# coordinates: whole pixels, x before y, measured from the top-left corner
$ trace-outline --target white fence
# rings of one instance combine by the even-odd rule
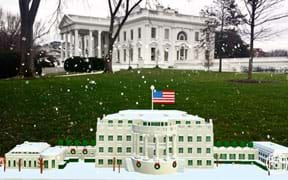
[[[277,71],[288,71],[288,57],[255,57],[253,61],[253,68],[254,70],[258,68],[259,69],[265,70],[274,69]],[[249,58],[228,58],[222,60],[222,69],[223,71],[232,72],[239,72],[243,71],[248,68]],[[214,71],[218,71],[219,67],[219,59],[215,59],[214,58],[212,67],[210,69]]]

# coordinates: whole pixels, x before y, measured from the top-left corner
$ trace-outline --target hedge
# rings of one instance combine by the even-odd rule
[[[5,78],[12,77],[16,76],[19,72],[20,64],[20,55],[19,53],[11,52],[0,52],[0,78]]]
[[[65,71],[70,72],[90,72],[94,70],[104,70],[104,59],[94,58],[88,58],[80,57],[76,56],[78,57],[72,57],[65,60],[64,67]]]

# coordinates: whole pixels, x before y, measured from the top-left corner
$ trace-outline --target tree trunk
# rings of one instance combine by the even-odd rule
[[[250,55],[248,71],[248,80],[251,80],[252,78],[253,65],[254,51],[254,36],[255,20],[255,15],[256,7],[256,3],[253,1],[251,5],[252,7],[252,13],[251,18],[250,31],[251,29],[250,36]]]

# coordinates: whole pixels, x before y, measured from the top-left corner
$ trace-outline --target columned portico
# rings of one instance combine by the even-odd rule
[[[75,42],[74,49],[74,56],[79,56],[79,36],[78,32],[79,34],[78,29],[75,29],[74,32],[74,37],[75,35],[74,41],[75,39],[74,44]]]
[[[98,31],[98,43],[97,47],[98,53],[98,58],[101,58],[102,56],[102,50],[101,37],[102,31]]]

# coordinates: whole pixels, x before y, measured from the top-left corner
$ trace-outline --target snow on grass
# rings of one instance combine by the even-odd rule
[[[212,180],[217,179],[226,180],[269,180],[288,180],[288,171],[281,173],[272,173],[269,177],[267,172],[253,165],[221,165],[217,168],[211,169],[192,169],[188,170],[186,169],[184,173],[179,173],[164,175],[150,175],[133,172],[128,172],[122,168],[120,174],[117,167],[114,173],[112,168],[95,168],[95,163],[88,163],[80,162],[78,163],[69,163],[64,170],[44,170],[43,174],[41,174],[39,169],[35,170],[31,170],[25,169],[20,172],[16,169],[8,169],[4,174],[2,168],[0,172],[0,179],[10,180],[27,179],[31,180],[35,179],[39,180],[43,179],[47,180],[51,179],[64,180],[93,180],[91,179],[100,180],[108,180],[112,179],[123,180],[137,179],[142,180],[154,179],[158,180],[162,179],[167,180],[177,180],[191,179]]]

